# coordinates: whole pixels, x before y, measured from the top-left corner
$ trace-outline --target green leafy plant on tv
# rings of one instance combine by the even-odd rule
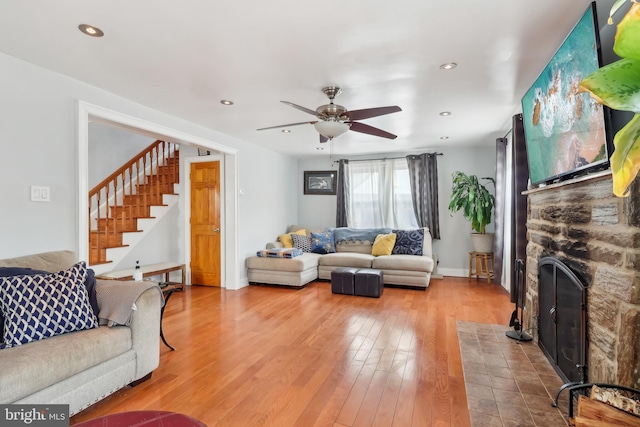
[[[492,211],[495,204],[495,198],[479,180],[476,175],[467,175],[459,171],[457,171],[452,174],[453,185],[448,208],[453,213],[457,212],[461,210],[464,218],[471,222],[472,230],[484,234],[487,225],[491,223],[492,215]],[[491,181],[495,186],[495,180],[492,178],[481,178]]]
[[[610,12],[609,25],[613,24],[612,16],[622,5],[628,1],[632,2],[631,8],[617,26],[613,51],[622,59],[598,69],[580,82],[580,90],[588,92],[596,101],[615,110],[628,111],[635,113],[632,119],[614,137],[614,151],[610,159],[612,174],[614,194],[619,197],[625,197],[629,195],[629,189],[640,170],[640,4],[636,0],[617,0],[613,5]]]

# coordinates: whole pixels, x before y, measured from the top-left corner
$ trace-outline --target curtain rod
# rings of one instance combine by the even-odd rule
[[[378,160],[387,160],[402,159],[412,155],[420,155],[418,154],[410,154],[406,156],[396,157],[389,157],[379,158],[365,159],[361,159],[349,160],[349,162],[365,161]],[[442,153],[435,152],[433,153],[426,153],[429,154],[434,154],[440,156],[445,155]],[[335,163],[339,163],[339,159],[332,162]]]

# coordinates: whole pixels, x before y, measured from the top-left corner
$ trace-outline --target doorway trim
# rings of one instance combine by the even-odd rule
[[[127,128],[147,133],[158,139],[165,139],[178,144],[192,145],[210,149],[218,153],[224,166],[224,172],[222,186],[224,190],[224,238],[222,242],[221,252],[224,256],[223,260],[222,285],[228,289],[238,289],[243,286],[239,283],[238,266],[238,185],[239,179],[238,175],[237,150],[204,138],[193,135],[152,122],[111,110],[79,100],[78,105],[78,138],[77,157],[78,165],[77,182],[78,196],[77,223],[77,250],[79,259],[88,259],[89,252],[88,237],[89,218],[88,213],[88,170],[89,124],[91,120],[98,121],[123,128]],[[185,247],[185,264],[190,264],[190,255]]]

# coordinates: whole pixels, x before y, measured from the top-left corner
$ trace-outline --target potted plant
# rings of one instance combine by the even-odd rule
[[[477,233],[472,233],[472,243],[476,252],[481,252],[485,253],[493,251],[493,241],[494,237],[493,233],[486,233],[486,226],[491,223],[493,210],[495,203],[495,198],[481,182],[479,178],[475,175],[467,175],[459,171],[452,173],[452,190],[448,207],[452,214],[462,210],[464,218],[471,222],[471,229]],[[490,181],[495,185],[495,179],[488,177],[482,179]]]
[[[631,7],[617,27],[613,51],[623,59],[600,68],[580,82],[579,89],[583,91],[589,92],[596,101],[613,109],[634,112],[634,116],[625,127],[618,131],[614,138],[614,144],[615,148],[610,160],[611,165],[614,194],[619,197],[629,196],[629,188],[640,170],[640,4],[635,0],[631,0]],[[617,0],[613,5],[610,13],[609,24],[613,23],[612,16],[627,0]]]

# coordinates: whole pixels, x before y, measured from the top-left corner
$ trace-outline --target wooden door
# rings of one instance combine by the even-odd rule
[[[190,171],[191,205],[191,284],[215,286],[221,286],[220,221],[220,165],[218,161],[200,163],[192,163]]]

